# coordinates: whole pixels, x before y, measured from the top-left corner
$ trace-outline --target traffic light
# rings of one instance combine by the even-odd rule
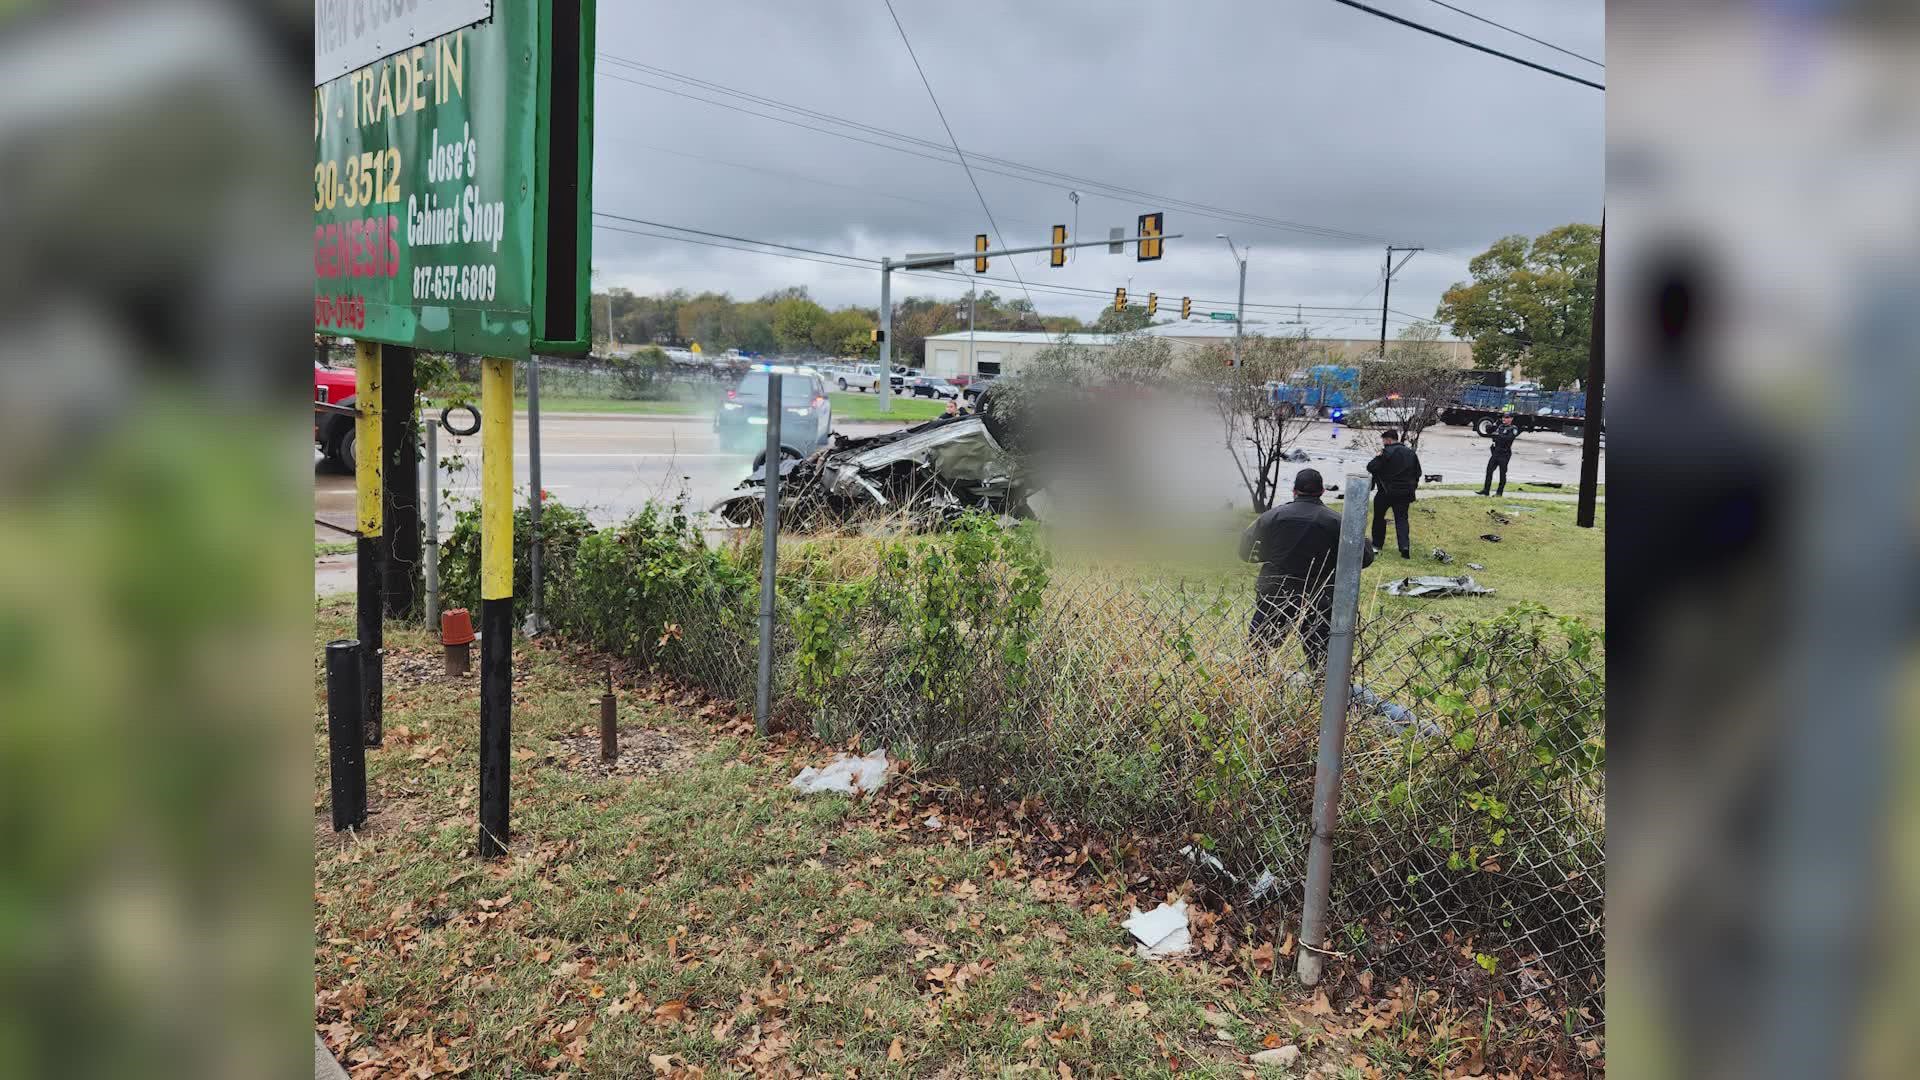
[[[1127,302],[1126,288],[1122,287],[1116,288],[1113,308],[1115,312],[1124,312]]]
[[[984,252],[988,250],[988,234],[977,234],[975,242],[975,252]],[[985,257],[977,257],[974,261],[974,272],[983,274],[988,270],[989,260]]]
[[[1068,231],[1066,225],[1056,225],[1052,226],[1052,247],[1050,257],[1050,267],[1057,268],[1065,266],[1067,254],[1065,246],[1068,238]]]
[[[1151,319],[1157,312],[1157,293],[1150,292],[1147,304],[1147,314]]]
[[[1190,318],[1192,313],[1192,301],[1190,297],[1185,297],[1182,301],[1182,311],[1181,318],[1184,320]]]
[[[1164,241],[1158,238],[1163,234],[1163,212],[1139,215],[1138,224],[1138,235],[1142,237],[1137,246],[1137,261],[1153,261],[1161,258]]]

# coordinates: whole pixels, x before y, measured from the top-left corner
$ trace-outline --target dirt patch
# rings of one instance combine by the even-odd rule
[[[402,685],[417,686],[437,684],[478,684],[479,657],[476,641],[467,674],[463,676],[446,675],[444,655],[438,651],[427,653],[398,650],[388,646],[385,670],[385,679],[388,685]]]
[[[331,810],[323,805],[313,818],[314,848],[317,857],[338,851],[353,844],[356,840],[377,840],[386,836],[416,833],[433,825],[435,820],[421,797],[384,797],[370,793],[368,800],[368,815],[366,823],[356,830],[333,831]]]
[[[601,760],[601,746],[597,728],[578,734],[552,737],[549,742],[547,763],[567,771],[601,777],[628,776],[647,776],[690,766],[695,758],[695,751],[680,734],[663,729],[622,724],[618,734],[619,757],[610,762]]]

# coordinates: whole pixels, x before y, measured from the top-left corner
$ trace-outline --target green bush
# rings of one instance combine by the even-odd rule
[[[668,396],[668,381],[669,361],[665,352],[657,346],[650,346],[630,356],[616,356],[608,362],[613,375],[613,398],[623,400],[661,400]]]
[[[454,528],[443,543],[440,555],[440,605],[443,610],[462,606],[478,613],[481,600],[480,561],[480,511],[477,505],[456,511]],[[541,526],[542,536],[543,583],[565,580],[569,574],[571,561],[582,540],[594,530],[585,513],[548,499],[543,505]],[[532,524],[530,507],[520,503],[514,513],[514,562],[513,595],[524,604],[531,593],[531,561]]]

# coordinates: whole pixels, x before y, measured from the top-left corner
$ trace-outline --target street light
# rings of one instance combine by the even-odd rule
[[[1233,351],[1233,364],[1236,368],[1240,366],[1241,358],[1241,342],[1243,337],[1245,293],[1246,289],[1247,261],[1251,251],[1250,245],[1244,256],[1226,233],[1218,233],[1215,238],[1221,239],[1227,243],[1231,253],[1238,264],[1239,274],[1239,296],[1235,322],[1236,330]]]

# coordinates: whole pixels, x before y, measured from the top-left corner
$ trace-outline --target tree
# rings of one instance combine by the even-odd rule
[[[1475,364],[1486,369],[1516,366],[1551,390],[1579,380],[1586,370],[1599,254],[1599,227],[1576,223],[1559,227],[1531,240],[1519,235],[1505,237],[1469,262],[1474,281],[1455,284],[1444,294],[1437,315],[1459,336],[1473,339]]]
[[[1143,329],[1152,324],[1143,307],[1132,306],[1116,311],[1109,305],[1101,313],[1092,327],[1093,332],[1111,334],[1127,333]]]
[[[871,359],[876,353],[871,340],[871,332],[875,324],[871,317],[858,309],[849,308],[830,313],[816,324],[812,341],[815,348],[829,356],[854,356]]]
[[[1384,359],[1369,361],[1361,366],[1359,393],[1362,400],[1395,399],[1403,402],[1422,401],[1425,407],[1390,425],[1398,428],[1407,444],[1417,450],[1422,433],[1438,420],[1440,410],[1457,395],[1468,379],[1467,373],[1447,362],[1446,353],[1438,343],[1439,329],[1433,323],[1421,322],[1408,326],[1390,347]]]
[[[1304,335],[1293,337],[1267,337],[1249,334],[1241,340],[1241,365],[1232,366],[1232,345],[1223,343],[1207,346],[1193,367],[1221,420],[1225,445],[1239,471],[1256,514],[1271,509],[1280,490],[1282,469],[1290,449],[1311,422],[1308,414],[1275,405],[1268,384],[1299,378],[1315,361],[1309,341]]]
[[[802,295],[778,300],[773,305],[772,331],[779,348],[784,351],[799,352],[813,348],[813,337],[816,326],[829,314],[818,304]]]

